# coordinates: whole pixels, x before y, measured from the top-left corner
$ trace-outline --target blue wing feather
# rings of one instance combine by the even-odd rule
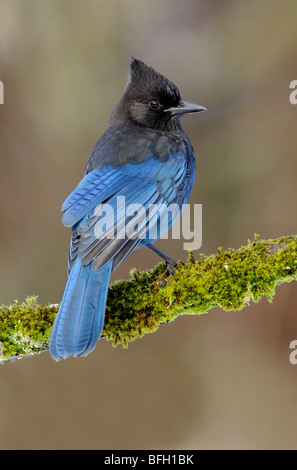
[[[177,217],[183,204],[190,194],[194,180],[193,171],[189,172],[186,162],[186,155],[173,155],[165,162],[153,157],[146,161],[138,164],[128,163],[120,167],[104,166],[87,174],[63,203],[63,223],[67,226],[72,226],[72,237],[69,254],[69,277],[59,311],[51,333],[50,349],[52,356],[57,360],[70,356],[86,356],[94,347],[103,329],[106,300],[110,274],[136,247],[156,240],[162,232],[162,221],[168,206],[174,202],[178,208],[169,218],[171,225]],[[104,221],[105,230],[98,234],[98,226]],[[183,190],[187,178],[187,191]],[[112,211],[108,213],[107,204],[111,207]],[[136,204],[142,205],[138,211]]]

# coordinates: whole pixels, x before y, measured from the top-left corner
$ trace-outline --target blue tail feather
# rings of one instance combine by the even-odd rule
[[[80,261],[77,259],[70,273],[61,304],[52,330],[50,342],[50,353],[55,360],[65,359],[69,356],[85,356],[93,350],[101,334],[104,323],[106,301],[107,297],[109,280],[112,268],[112,260],[97,271],[93,271],[93,263],[82,266]]]

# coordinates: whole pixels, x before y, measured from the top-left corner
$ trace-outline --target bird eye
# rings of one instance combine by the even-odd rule
[[[156,100],[151,100],[149,104],[150,109],[156,111],[154,110],[158,110],[160,106],[160,103]]]

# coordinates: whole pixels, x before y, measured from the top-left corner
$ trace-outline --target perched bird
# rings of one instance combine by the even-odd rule
[[[130,77],[123,95],[111,115],[106,131],[93,148],[86,166],[84,177],[62,205],[64,225],[72,228],[68,265],[68,280],[59,310],[52,329],[50,341],[50,353],[55,360],[88,355],[94,348],[103,330],[106,302],[110,275],[136,247],[147,246],[162,256],[170,264],[173,260],[162,253],[151,244],[162,235],[162,217],[172,203],[180,210],[170,213],[168,229],[178,216],[189,197],[195,180],[195,158],[192,146],[181,126],[180,119],[183,114],[205,111],[203,106],[182,101],[178,88],[168,79],[140,60],[131,58]]]

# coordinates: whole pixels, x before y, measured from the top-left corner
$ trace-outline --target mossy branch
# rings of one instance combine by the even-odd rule
[[[177,316],[192,314],[199,315],[207,312],[212,308],[218,306],[227,311],[238,311],[251,302],[257,302],[265,295],[271,303],[277,285],[294,280],[297,276],[297,236],[290,236],[272,240],[260,240],[256,235],[254,240],[237,250],[231,249],[227,250],[219,249],[217,253],[210,256],[200,255],[200,259],[196,262],[191,251],[186,263],[180,262],[174,272],[173,276],[169,276],[164,263],[160,264],[152,270],[143,272],[132,270],[130,281],[119,281],[109,287],[103,336],[108,340],[113,341],[113,345],[122,344],[125,348],[128,343],[145,334],[156,331],[161,324],[173,321]],[[37,304],[37,297],[28,297],[25,302],[0,307],[0,363],[5,363],[9,361],[35,354],[48,349],[49,338],[52,325],[59,306],[58,304],[41,306]]]

